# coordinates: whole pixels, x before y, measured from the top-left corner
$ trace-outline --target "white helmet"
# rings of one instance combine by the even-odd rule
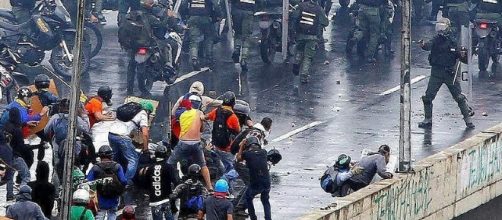
[[[194,93],[200,96],[202,96],[204,93],[204,87],[203,83],[199,81],[196,81],[190,86],[189,93]]]
[[[89,203],[90,197],[89,192],[87,190],[83,189],[77,189],[73,194],[73,202],[79,204],[85,204]]]

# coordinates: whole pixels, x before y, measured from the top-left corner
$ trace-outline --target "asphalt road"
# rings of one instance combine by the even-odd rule
[[[206,91],[215,91],[218,95],[229,89],[240,94],[238,98],[248,101],[252,108],[252,118],[257,121],[266,116],[274,120],[269,144],[282,152],[283,160],[271,170],[274,178],[271,193],[272,214],[274,219],[294,219],[313,209],[325,206],[337,200],[320,189],[318,179],[327,166],[333,164],[339,154],[344,153],[357,159],[364,148],[376,149],[380,144],[388,144],[397,153],[399,134],[399,90],[395,89],[400,80],[399,31],[395,29],[394,44],[395,56],[387,59],[382,55],[375,64],[367,64],[355,57],[346,56],[344,49],[350,23],[342,18],[331,22],[324,34],[326,40],[324,54],[316,58],[309,84],[302,86],[300,95],[293,95],[291,66],[277,62],[272,65],[266,65],[260,60],[257,47],[258,40],[255,38],[249,62],[249,73],[240,75],[231,60],[229,47],[224,43],[216,45],[217,63],[215,70],[200,73],[177,84],[170,89],[169,97],[163,97],[164,83],[155,83],[152,98],[162,101],[154,126],[153,138],[158,141],[166,136],[168,101],[173,102],[187,91],[190,84],[197,79],[205,83]],[[412,86],[412,145],[413,159],[418,160],[435,153],[498,123],[502,115],[500,98],[502,87],[498,81],[480,79],[474,74],[472,99],[470,103],[476,112],[474,119],[476,130],[466,130],[459,109],[446,88],[441,89],[434,103],[434,124],[432,130],[426,131],[416,126],[423,116],[423,107],[420,97],[424,94],[430,70],[427,60],[428,53],[421,50],[414,44],[412,50],[412,78],[415,82]],[[102,29],[105,41],[100,54],[92,60],[90,73],[82,79],[82,90],[89,94],[94,94],[101,85],[110,85],[114,92],[113,103],[122,103],[126,95],[127,53],[119,47],[116,35],[115,13],[106,14],[109,22]],[[434,32],[434,26],[415,25],[412,32],[413,41],[431,38]],[[182,72],[187,73],[190,69],[185,65]],[[68,90],[61,86],[62,94],[66,94]],[[261,210],[258,199],[255,206]]]

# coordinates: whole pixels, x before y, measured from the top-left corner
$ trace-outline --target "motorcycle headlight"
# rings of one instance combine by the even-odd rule
[[[280,22],[276,21],[274,21],[272,25],[274,29],[276,29],[280,28],[280,24],[281,26]]]

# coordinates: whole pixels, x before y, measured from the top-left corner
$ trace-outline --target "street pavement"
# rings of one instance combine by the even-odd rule
[[[153,140],[160,140],[167,136],[167,106],[188,91],[189,85],[196,80],[204,82],[207,91],[215,91],[218,95],[228,90],[235,91],[239,98],[249,102],[252,109],[252,118],[258,122],[264,117],[271,117],[274,121],[268,148],[274,147],[282,152],[283,160],[271,169],[273,177],[271,195],[272,219],[296,219],[311,210],[326,206],[337,201],[328,194],[323,192],[319,185],[319,179],[326,167],[334,163],[339,154],[344,153],[357,160],[362,150],[367,148],[376,150],[380,144],[388,144],[397,155],[399,136],[399,91],[396,87],[400,81],[399,29],[395,29],[394,44],[395,56],[388,58],[381,56],[376,64],[366,64],[355,56],[346,56],[344,49],[350,23],[343,19],[332,20],[324,35],[327,40],[324,46],[324,57],[320,55],[315,59],[309,84],[301,87],[299,96],[293,93],[291,66],[277,62],[267,66],[260,60],[258,52],[258,38],[254,40],[249,62],[249,72],[242,75],[231,61],[229,47],[224,42],[216,45],[217,63],[215,70],[199,73],[178,83],[170,89],[168,98],[163,96],[165,83],[155,83],[151,97],[162,102],[153,126]],[[434,102],[434,125],[430,132],[416,126],[423,116],[423,106],[420,97],[424,94],[430,72],[426,53],[413,44],[411,78],[415,79],[412,85],[412,159],[418,160],[438,152],[483,130],[499,123],[502,115],[500,98],[502,87],[499,81],[480,79],[474,74],[472,99],[470,103],[476,112],[474,119],[476,130],[466,130],[459,109],[446,88],[442,88]],[[88,94],[95,94],[98,87],[108,85],[113,88],[115,108],[126,96],[127,53],[119,47],[117,38],[116,13],[106,14],[108,22],[102,29],[105,41],[100,54],[92,60],[90,73],[82,78],[82,90]],[[411,40],[430,39],[434,32],[434,26],[414,25]],[[255,204],[262,219],[261,205],[257,199]],[[182,73],[188,73],[190,68],[185,63]],[[62,94],[68,94],[68,89],[61,85]],[[5,198],[3,186],[0,199]],[[182,59],[188,60],[186,53]]]

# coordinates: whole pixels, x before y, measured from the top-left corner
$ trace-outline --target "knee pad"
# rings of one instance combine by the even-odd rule
[[[465,95],[461,93],[462,94],[457,95],[459,96],[454,97],[455,101],[458,103],[466,102],[467,99]]]

